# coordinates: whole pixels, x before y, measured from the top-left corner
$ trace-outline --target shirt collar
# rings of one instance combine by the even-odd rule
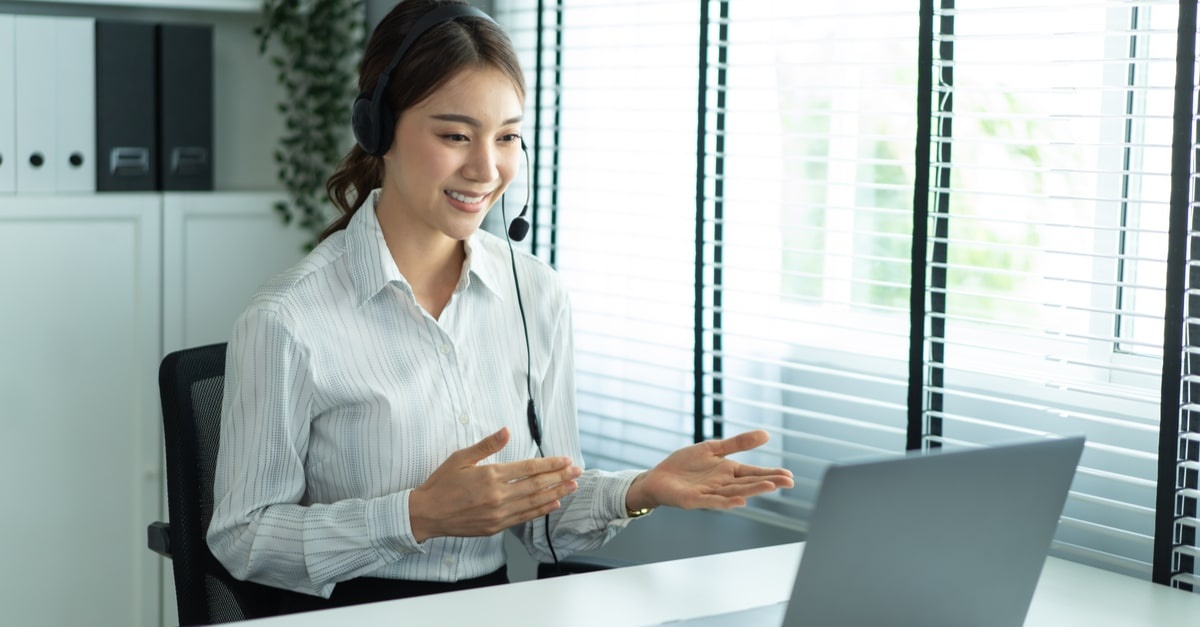
[[[487,246],[489,238],[494,245],[496,238],[490,234],[478,229],[465,243],[466,259],[464,265],[467,271],[463,275],[468,283],[472,275],[478,282],[503,301],[504,290],[500,281],[508,267],[508,255],[497,254],[498,246]],[[465,289],[466,284],[460,284],[460,289]]]
[[[375,210],[380,190],[372,190],[369,198],[351,219],[346,229],[346,242],[350,273],[359,306],[367,302],[392,282],[396,282],[411,296],[412,288],[397,268],[385,241]],[[507,257],[496,254],[499,246],[489,246],[487,239],[495,237],[482,231],[476,231],[465,243],[464,271],[456,288],[456,293],[465,291],[470,285],[472,276],[478,279],[479,283],[503,300],[503,289],[499,282]]]

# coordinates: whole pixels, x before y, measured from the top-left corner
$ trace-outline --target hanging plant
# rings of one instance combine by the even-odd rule
[[[364,45],[365,29],[364,0],[263,0],[264,23],[255,29],[260,44],[258,53],[269,56],[286,97],[276,106],[285,121],[285,129],[274,155],[278,178],[289,198],[274,205],[286,225],[295,222],[313,235],[312,243],[335,214],[326,196],[325,182],[349,146],[349,110],[356,93],[357,66]]]

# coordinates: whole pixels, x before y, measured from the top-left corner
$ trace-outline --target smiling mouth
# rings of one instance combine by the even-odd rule
[[[445,193],[451,198],[460,202],[468,204],[477,204],[483,201],[488,195],[487,193],[475,196],[470,196],[457,192],[447,190]]]

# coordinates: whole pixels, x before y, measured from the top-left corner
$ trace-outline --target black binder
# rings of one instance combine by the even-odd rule
[[[96,191],[151,191],[157,188],[158,153],[156,144],[155,35],[154,24],[105,20],[97,20],[95,26],[96,140]]]
[[[167,191],[196,191],[213,189],[213,37],[211,25],[177,24],[158,24],[157,29],[158,61],[159,163],[160,189]]]

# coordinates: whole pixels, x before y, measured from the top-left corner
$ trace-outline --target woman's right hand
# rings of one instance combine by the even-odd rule
[[[543,516],[560,507],[559,499],[574,491],[578,486],[574,480],[583,472],[567,457],[537,458],[516,462],[480,465],[479,462],[503,449],[510,437],[508,429],[504,428],[477,443],[451,454],[424,483],[412,491],[409,498],[410,523],[415,540],[420,543],[431,537],[448,536],[464,537],[493,535],[511,526]]]

